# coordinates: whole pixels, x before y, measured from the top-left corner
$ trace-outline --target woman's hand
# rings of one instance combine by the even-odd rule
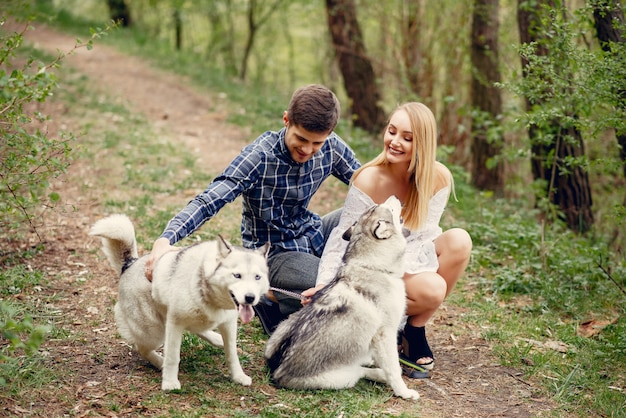
[[[303,306],[305,306],[310,303],[311,299],[318,291],[322,289],[325,285],[322,284],[318,285],[318,286],[304,290],[301,294],[304,297],[301,302]]]

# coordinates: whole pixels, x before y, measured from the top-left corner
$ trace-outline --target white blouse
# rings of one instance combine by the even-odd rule
[[[449,187],[444,187],[435,194],[429,201],[429,208],[426,222],[417,231],[412,231],[407,240],[407,247],[404,259],[405,273],[414,274],[427,271],[436,272],[439,266],[433,240],[443,233],[439,224],[448,200],[450,191]],[[319,266],[316,285],[326,285],[334,278],[341,264],[348,242],[342,239],[343,233],[369,208],[375,204],[369,196],[353,185],[349,189],[338,226],[333,229],[327,241]]]

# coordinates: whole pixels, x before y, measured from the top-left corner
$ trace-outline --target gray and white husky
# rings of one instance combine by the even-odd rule
[[[383,204],[375,206],[366,211],[352,227],[344,233],[344,238],[349,240],[342,265],[333,281],[316,293],[310,303],[281,323],[268,340],[265,355],[273,383],[280,387],[299,389],[339,389],[353,387],[359,379],[364,378],[389,384],[397,396],[408,399],[419,399],[418,392],[407,387],[403,379],[397,353],[397,331],[406,309],[406,296],[403,279],[403,256],[406,246],[405,230],[401,227],[401,204],[397,198],[391,197]]]
[[[154,266],[152,283],[144,275],[146,256],[138,258],[134,228],[132,222],[124,215],[112,215],[95,223],[89,234],[101,237],[104,253],[112,266],[120,276],[117,302],[114,309],[116,322],[121,335],[132,344],[143,358],[162,371],[162,391],[181,389],[178,377],[181,343],[184,330],[192,332],[213,345],[224,348],[228,367],[232,380],[243,385],[251,385],[251,379],[241,368],[236,348],[238,312],[243,324],[248,322],[255,316],[252,308],[269,289],[267,261],[268,244],[256,250],[251,250],[233,246],[225,240],[207,241],[167,253]],[[163,344],[163,356],[156,352]]]

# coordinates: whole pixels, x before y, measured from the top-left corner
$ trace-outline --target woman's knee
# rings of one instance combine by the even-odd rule
[[[453,228],[446,231],[436,240],[435,245],[436,245],[438,254],[448,257],[462,260],[469,259],[472,248],[472,239],[468,232],[460,228]]]
[[[405,285],[407,298],[426,308],[437,308],[445,299],[447,292],[447,283],[438,273],[422,273],[411,277],[405,277]]]

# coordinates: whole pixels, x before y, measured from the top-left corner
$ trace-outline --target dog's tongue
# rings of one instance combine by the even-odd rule
[[[250,322],[253,318],[254,316],[254,312],[252,307],[253,306],[245,304],[247,305],[239,305],[238,308],[239,316],[242,322],[242,323],[246,324]]]

